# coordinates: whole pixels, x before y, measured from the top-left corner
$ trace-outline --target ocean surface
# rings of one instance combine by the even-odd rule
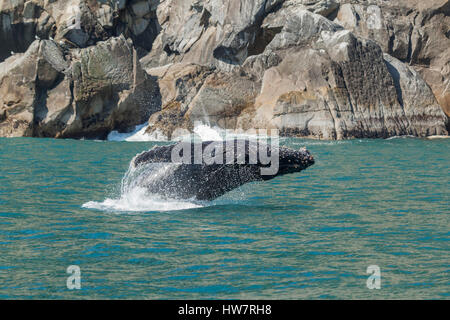
[[[0,299],[254,299],[450,299],[450,196],[450,139],[429,140],[406,138],[333,142],[282,138],[281,144],[295,148],[306,146],[315,156],[317,164],[302,173],[284,176],[268,182],[249,184],[212,202],[170,201],[146,195],[138,190],[124,192],[121,183],[131,160],[136,154],[162,143],[148,142],[82,141],[22,138],[0,139]],[[368,278],[367,268],[372,265],[380,266],[381,274],[381,289],[368,290],[366,283]],[[69,290],[67,284],[69,265],[79,266],[81,271],[81,290]]]

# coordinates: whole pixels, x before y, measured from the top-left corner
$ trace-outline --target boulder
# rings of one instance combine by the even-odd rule
[[[60,47],[51,40],[36,40],[24,54],[16,54],[0,64],[0,129],[0,136],[34,136],[76,138],[104,138],[112,130],[125,132],[146,121],[150,115],[160,108],[159,90],[155,80],[142,69],[131,43],[121,36],[98,44],[89,48],[72,51],[66,57]]]
[[[154,43],[152,51],[141,61],[145,67],[155,67],[176,62],[205,64],[212,65],[226,71],[230,70],[236,65],[242,64],[248,56],[265,49],[258,46],[264,41],[258,33],[260,24],[266,15],[279,5],[285,0],[233,0],[229,1],[217,0],[190,0],[184,1],[168,0],[158,6],[157,15],[161,30]]]
[[[20,53],[25,52],[35,39],[35,37],[45,38],[54,35],[55,25],[55,21],[51,15],[46,11],[42,5],[42,1],[32,1],[18,0],[16,1],[0,1],[0,43],[3,43],[0,47],[0,62],[12,55],[11,52]]]
[[[439,103],[445,112],[450,116],[450,41],[449,37],[450,23],[450,0],[439,0],[421,1],[415,0],[385,1],[377,0],[372,2],[354,1],[343,1],[336,16],[336,22],[360,36],[372,39],[380,45],[384,52],[410,65],[421,74],[424,79],[431,87]]]
[[[44,39],[52,39],[71,48],[85,48],[118,35],[123,34],[133,39],[136,47],[148,53],[158,32],[158,28],[156,16],[156,8],[159,0],[100,1],[94,0],[55,0],[51,1],[31,0],[18,0],[16,1],[0,1],[0,40],[3,44],[0,49],[0,62],[10,56],[11,52],[24,53],[35,38]]]
[[[187,64],[179,63],[159,68],[147,69],[148,73],[158,79],[159,88],[162,98],[162,104],[161,111],[153,114],[150,118],[147,133],[152,134],[156,133],[161,134],[167,139],[175,138],[177,129],[193,130],[194,124],[187,113],[192,101],[197,95],[207,78],[214,73],[214,68],[207,67],[194,64]]]
[[[0,136],[6,137],[28,136],[32,136],[32,125],[34,117],[34,106],[36,94],[36,88],[37,60],[40,48],[39,41],[34,41],[25,54],[16,54],[0,64]]]

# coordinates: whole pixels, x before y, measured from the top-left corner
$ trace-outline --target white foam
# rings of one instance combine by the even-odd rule
[[[292,142],[291,144],[294,146],[300,146],[304,147],[311,146],[330,146],[347,144],[360,143],[365,142],[362,140],[315,140],[309,139],[311,140],[306,140],[299,142]]]
[[[194,133],[199,136],[202,141],[223,141],[224,130],[216,127],[211,127],[207,125],[203,124],[199,124],[194,127]]]
[[[159,141],[167,141],[167,137],[166,137],[158,131],[151,134],[145,133],[148,127],[148,123],[144,123],[144,124],[136,126],[134,131],[127,133],[119,133],[118,131],[114,131],[110,132],[107,138],[108,141],[121,141],[136,142]]]
[[[148,164],[136,167],[134,165],[134,158],[131,162],[128,170],[122,179],[120,189],[120,195],[116,198],[108,198],[101,202],[93,201],[87,202],[81,207],[85,208],[111,212],[149,212],[170,211],[190,209],[203,207],[205,204],[191,200],[182,200],[166,198],[160,195],[149,193],[144,186],[159,180],[164,175],[177,168],[178,164],[166,163],[160,163]]]
[[[404,135],[400,136],[396,136],[390,137],[384,140],[389,140],[402,139],[417,138],[416,136],[410,135]]]
[[[269,138],[265,132],[260,132],[255,130],[252,132],[248,132],[241,130],[228,130],[220,128],[216,126],[211,126],[197,121],[194,126],[193,133],[189,133],[188,131],[181,129],[174,132],[172,141],[223,141],[229,139],[234,139],[238,138],[247,139],[262,139]],[[156,141],[160,141],[164,142],[169,141],[167,137],[158,130],[151,134],[145,133],[148,127],[148,123],[146,123],[135,127],[135,130],[129,133],[120,133],[117,131],[113,131],[108,135],[107,140],[110,141],[144,142]]]
[[[388,140],[400,139],[411,138],[416,139],[419,137],[411,135],[410,135],[407,135],[403,136],[395,136],[385,139]],[[450,138],[450,136],[440,135],[432,135],[434,136],[429,136],[425,138],[431,140],[440,139],[446,139]]]
[[[269,130],[247,130],[247,131],[239,129],[235,130],[227,129],[223,129],[216,126],[211,127],[211,126],[201,123],[196,123],[194,130],[194,135],[199,138],[203,141],[223,141],[231,139],[237,139],[260,140],[268,139],[271,137],[267,134],[271,131]]]
[[[171,199],[164,199],[157,195],[148,194],[144,188],[135,187],[136,188],[116,199],[108,198],[101,202],[91,201],[83,204],[83,208],[105,211],[112,212],[152,212],[173,211],[190,209],[203,207],[203,205],[190,201],[186,201]]]

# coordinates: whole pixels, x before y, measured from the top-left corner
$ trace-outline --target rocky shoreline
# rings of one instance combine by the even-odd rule
[[[110,131],[129,132],[137,125],[149,121],[148,134],[158,132],[169,138],[175,137],[178,129],[192,130],[194,123],[203,123],[225,129],[278,129],[281,135],[324,139],[383,138],[405,135],[421,137],[448,135],[450,110],[450,1],[434,0],[423,2],[416,0],[385,1],[331,0],[91,0],[19,0],[0,1],[0,137],[106,138]]]

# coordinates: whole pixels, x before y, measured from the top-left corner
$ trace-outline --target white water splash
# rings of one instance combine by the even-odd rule
[[[268,137],[266,133],[257,131],[249,133],[242,130],[228,130],[220,128],[216,126],[211,127],[211,126],[198,121],[194,126],[193,133],[186,132],[186,130],[175,131],[173,141],[223,141],[229,139],[267,139]],[[169,140],[165,135],[158,131],[151,134],[145,133],[148,127],[148,123],[137,126],[134,131],[129,133],[120,133],[117,131],[113,131],[108,135],[107,140],[110,141],[146,142],[155,141],[161,141],[165,142]]]
[[[91,201],[83,204],[83,208],[112,212],[154,212],[183,210],[203,207],[204,206],[193,202],[170,199],[165,199],[157,195],[151,195],[143,188],[135,188],[130,192],[116,199],[108,198],[101,202]]]
[[[199,138],[203,141],[223,141],[223,130],[219,128],[215,127],[211,127],[207,125],[203,124],[197,124],[194,128],[194,133],[199,136]]]
[[[167,137],[157,131],[151,134],[145,133],[148,127],[148,123],[144,123],[146,124],[139,125],[135,127],[135,130],[129,133],[119,133],[118,131],[114,131],[110,132],[107,138],[108,141],[121,141],[136,142],[159,141],[167,141]]]
[[[116,198],[108,198],[101,202],[91,201],[83,204],[83,208],[112,212],[154,212],[182,210],[205,207],[205,204],[197,201],[183,200],[165,198],[160,195],[150,193],[142,186],[158,179],[163,175],[167,174],[169,170],[174,170],[178,164],[148,164],[137,168],[133,166],[134,160],[133,159],[127,172],[122,179],[121,186],[120,196]]]

